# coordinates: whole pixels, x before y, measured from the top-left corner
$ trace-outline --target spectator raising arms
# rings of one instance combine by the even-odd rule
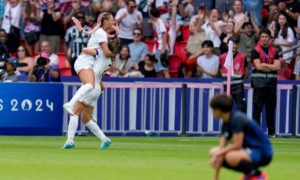
[[[213,42],[209,40],[202,42],[202,46],[204,54],[197,59],[197,72],[200,77],[205,78],[212,78],[217,76],[219,67],[219,57],[214,54],[213,53]]]
[[[272,45],[280,47],[282,52],[283,51],[288,50],[294,43],[294,36],[295,38],[293,31],[291,27],[290,28],[286,17],[283,13],[278,16],[278,21],[277,19],[275,27],[276,28],[272,27],[269,28],[271,32],[273,37],[275,38]],[[283,60],[288,64],[290,64],[291,61],[293,56],[293,51],[289,51],[291,52],[284,53],[283,56]]]
[[[156,58],[158,61],[156,65],[155,69],[158,74],[159,77],[162,77],[169,78],[170,76],[168,69],[168,57],[167,59],[168,51],[168,35],[166,27],[163,21],[159,18],[160,14],[159,10],[155,8],[150,8],[149,13],[153,26],[154,32],[154,36],[155,45],[153,49],[153,53],[154,53]]]
[[[142,16],[141,12],[137,10],[137,5],[135,0],[128,0],[126,4],[126,7],[119,10],[117,13],[115,18],[118,23],[119,23],[120,31],[119,37],[121,41],[121,45],[127,45],[133,42],[133,35],[132,33],[134,29],[138,27],[141,28],[142,28],[143,17]]]
[[[25,4],[24,5],[23,15],[22,19],[24,24],[25,40],[25,45],[28,52],[30,56],[31,56],[37,53],[39,49],[39,42],[38,44],[40,31],[40,26],[38,22],[38,17],[40,12],[39,8],[39,4],[37,1],[33,0],[28,0],[30,1],[24,1]]]
[[[6,3],[5,7],[4,18],[2,23],[2,27],[6,32],[8,35],[8,37],[7,46],[10,53],[15,53],[20,43],[20,22],[22,10],[22,5],[20,1],[21,0],[8,0]]]
[[[169,36],[168,42],[169,50],[169,54],[172,55],[174,54],[174,48],[176,40],[179,36],[182,36],[182,34],[180,30],[180,25],[184,24],[183,23],[180,16],[177,13],[177,6],[178,0],[173,0],[172,3],[169,4],[168,8],[168,12],[160,16],[160,20],[161,18],[164,22],[167,28],[168,32],[168,38]]]
[[[39,16],[39,20],[41,23],[41,31],[40,42],[47,41],[49,42],[52,48],[52,52],[57,53],[58,53],[60,47],[60,43],[61,37],[64,33],[63,27],[62,24],[62,15],[59,9],[56,9],[55,2],[54,0],[47,0],[47,9],[41,11]]]
[[[144,60],[145,56],[148,52],[148,47],[143,41],[142,43],[143,33],[142,29],[138,28],[136,28],[133,30],[133,34],[134,42],[129,44],[130,54],[131,58],[135,64],[139,64],[140,62]]]

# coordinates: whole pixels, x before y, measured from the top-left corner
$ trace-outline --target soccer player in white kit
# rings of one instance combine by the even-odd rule
[[[101,142],[100,150],[104,150],[110,146],[111,144],[111,140],[105,136],[105,135],[96,122],[93,121],[91,116],[97,103],[99,97],[101,93],[101,88],[100,83],[95,83],[95,88],[90,91],[85,95],[78,101],[76,103],[74,107],[74,115],[71,115],[69,125],[68,124],[67,140],[64,146],[62,147],[65,149],[71,149],[75,147],[74,139],[76,131],[78,127],[79,115],[81,115],[81,119],[82,121],[85,125]],[[95,76],[95,79],[99,79],[98,76]],[[99,82],[99,80],[95,80],[97,81]]]
[[[103,62],[103,64],[107,66],[111,60],[109,59],[115,55],[109,50],[108,45],[108,41],[107,32],[113,29],[113,25],[115,22],[113,17],[110,13],[104,12],[99,15],[98,22],[97,26],[99,27],[101,23],[101,28],[95,28],[95,31],[92,33],[88,43],[88,48],[83,49],[83,53],[79,56],[75,62],[74,67],[75,70],[78,74],[83,85],[80,87],[73,97],[68,103],[64,104],[64,109],[72,115],[74,114],[73,110],[75,103],[79,100],[88,92],[92,90],[95,86],[95,77],[94,73],[93,68],[95,62],[95,58],[93,55],[87,54],[89,49],[93,49],[97,51],[96,52],[98,59]],[[104,70],[98,69],[99,72]]]

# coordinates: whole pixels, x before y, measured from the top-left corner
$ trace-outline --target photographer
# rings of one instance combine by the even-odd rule
[[[58,67],[53,65],[49,65],[49,63],[50,61],[47,53],[42,52],[37,60],[37,64],[33,67],[33,70],[29,73],[28,77],[28,81],[33,82],[60,82],[61,80],[61,79]]]
[[[15,74],[16,69],[18,66],[18,60],[16,58],[12,57],[11,57],[7,59],[6,58],[5,66],[3,68],[4,72],[2,75],[0,72],[0,82],[17,82],[18,80],[16,72]]]

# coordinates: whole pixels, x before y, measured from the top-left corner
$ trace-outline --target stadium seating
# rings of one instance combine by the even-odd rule
[[[170,56],[169,57],[169,71],[172,78],[174,78],[178,77],[179,73],[180,66],[182,62],[182,58],[176,55],[172,55]]]

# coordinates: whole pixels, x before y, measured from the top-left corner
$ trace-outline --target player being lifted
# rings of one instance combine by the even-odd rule
[[[110,26],[114,23],[114,19],[110,13],[102,13],[98,19],[98,23],[94,30],[90,32],[83,32],[91,35],[88,47],[83,49],[83,55],[88,56],[96,57],[96,61],[93,63],[89,61],[86,62],[80,59],[75,70],[79,72],[80,79],[82,79],[81,76],[89,76],[93,75],[93,77],[83,77],[83,80],[89,79],[86,81],[82,81],[84,85],[82,87],[86,84],[92,85],[92,84],[96,87],[91,89],[86,88],[80,92],[81,89],[79,89],[70,102],[65,104],[64,107],[71,115],[69,124],[68,129],[68,137],[67,141],[64,146],[65,150],[66,149],[74,148],[74,137],[78,126],[78,122],[79,116],[81,113],[82,120],[85,125],[102,141],[102,146],[101,144],[100,150],[106,149],[111,143],[110,139],[106,137],[95,121],[93,121],[91,116],[93,112],[95,104],[96,104],[99,97],[104,88],[101,82],[103,74],[110,68],[111,64],[111,57],[116,53],[116,49],[118,49],[120,42],[117,38],[117,33],[118,29],[114,27],[113,30],[115,34],[113,35],[108,34],[102,29],[108,30],[106,31],[111,32]],[[76,18],[72,18],[77,27],[79,31],[82,31],[82,26]],[[89,46],[90,44],[98,42],[102,46],[94,48],[94,46]],[[83,69],[83,71],[87,70],[90,72],[81,73],[80,69]],[[102,24],[104,29],[100,28],[101,24]],[[107,37],[111,38],[109,42]],[[104,51],[108,51],[107,55]],[[75,64],[76,67],[76,61]]]
[[[214,180],[218,180],[219,172],[222,166],[232,170],[244,173],[244,180],[266,180],[266,173],[261,173],[258,168],[267,165],[272,161],[273,151],[270,142],[267,137],[255,121],[251,120],[243,113],[239,111],[233,112],[233,102],[232,98],[224,94],[220,94],[215,96],[214,96],[210,103],[214,117],[219,119],[223,122],[222,126],[221,135],[219,146],[212,148],[209,153],[210,157],[210,162],[215,171]]]

